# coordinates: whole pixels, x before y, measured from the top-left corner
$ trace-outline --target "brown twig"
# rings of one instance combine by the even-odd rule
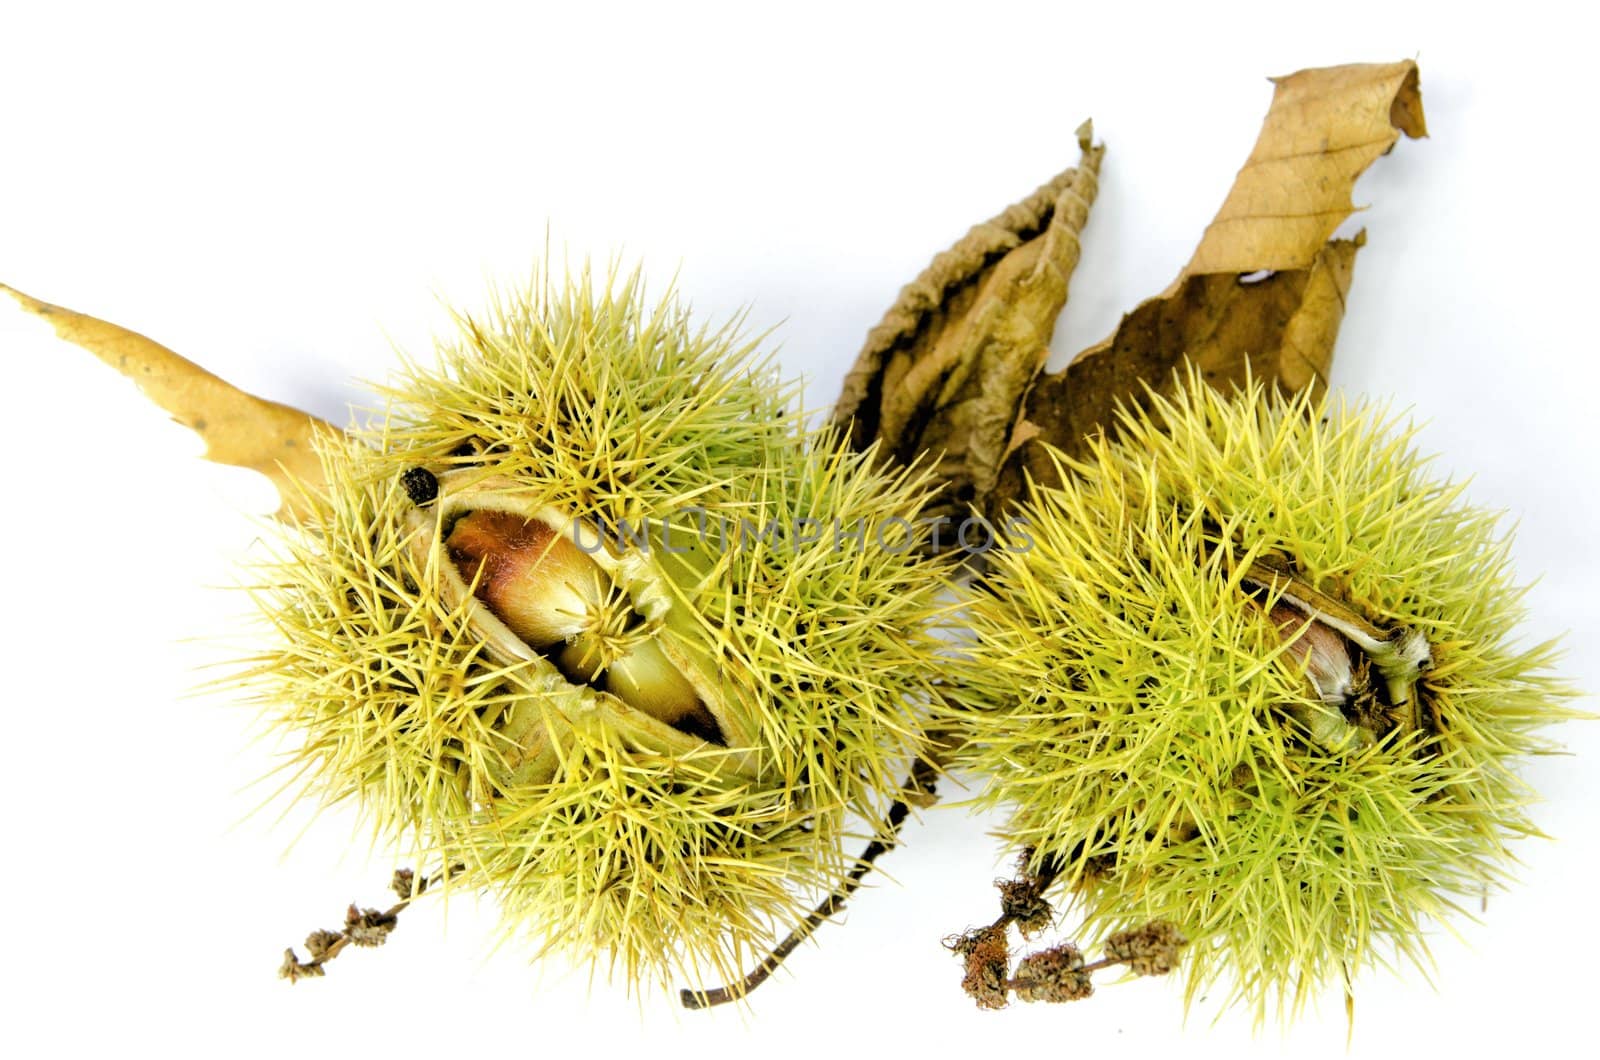
[[[1087,976],[1094,972],[1125,963],[1125,960],[1108,957],[1104,957],[1096,961],[1086,963],[1075,970]],[[1040,985],[1040,981],[1026,976],[1005,979],[1004,986],[1010,990],[1023,990]]]
[[[937,768],[933,763],[919,760],[902,788],[901,798],[891,805],[887,815],[887,834],[870,842],[838,888],[820,903],[753,969],[736,983],[705,990],[685,988],[680,991],[681,1005],[692,1010],[700,1010],[742,999],[766,981],[782,962],[824,922],[839,912],[873,866],[876,859],[896,846],[899,834],[912,804],[931,801],[935,787]]]

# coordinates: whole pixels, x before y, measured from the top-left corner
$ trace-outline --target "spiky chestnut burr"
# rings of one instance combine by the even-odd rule
[[[671,296],[649,307],[636,277],[596,286],[587,278],[502,299],[485,318],[461,316],[461,337],[392,388],[385,422],[322,451],[326,485],[287,537],[258,597],[276,635],[247,678],[277,725],[300,740],[291,768],[311,776],[318,799],[356,799],[385,838],[415,844],[418,856],[453,868],[448,884],[495,892],[510,930],[618,971],[626,980],[731,977],[850,869],[845,842],[863,829],[886,829],[886,811],[922,744],[945,567],[916,549],[878,548],[873,523],[915,519],[928,491],[921,477],[876,471],[871,458],[844,453],[831,433],[811,433],[788,407],[792,393],[733,329],[695,330]]]
[[[1182,955],[1190,999],[1220,980],[1258,1015],[1290,1016],[1319,987],[1343,982],[1392,950],[1411,962],[1426,962],[1425,925],[1507,877],[1510,839],[1534,833],[1518,761],[1553,747],[1538,730],[1566,716],[1569,691],[1551,674],[1552,646],[1517,647],[1520,596],[1495,516],[1460,504],[1461,487],[1432,480],[1407,431],[1379,412],[1266,393],[1258,384],[1225,398],[1192,374],[1144,412],[1121,414],[1116,439],[1096,438],[1083,462],[1060,459],[1063,486],[1038,490],[1019,515],[1026,532],[998,554],[969,614],[975,636],[951,683],[952,722],[966,739],[956,763],[989,779],[979,801],[1010,809],[1004,834],[1056,888],[1077,892],[1087,940],[1152,920],[1168,921],[1194,942]]]

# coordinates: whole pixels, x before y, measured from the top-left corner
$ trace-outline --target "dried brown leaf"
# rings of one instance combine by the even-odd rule
[[[1081,161],[997,216],[974,227],[911,282],[869,336],[834,411],[835,422],[848,428],[853,446],[863,449],[880,440],[888,457],[908,463],[923,452],[942,453],[940,470],[951,499],[963,503],[990,491],[1005,451],[1021,396],[1044,363],[1056,317],[1066,300],[1069,280],[1081,254],[1079,236],[1095,196],[1103,146],[1092,146],[1092,126],[1087,122],[1077,130]]]
[[[1416,63],[1409,61],[1391,64],[1364,64],[1307,70],[1275,79],[1275,95],[1255,146],[1184,272],[1185,276],[1306,268],[1334,231],[1355,209],[1350,196],[1355,180],[1378,158],[1391,150],[1402,132],[1413,138],[1426,136]]]
[[[1188,264],[1169,289],[1130,312],[1112,336],[1081,353],[1062,371],[1040,377],[1027,394],[1012,434],[1005,469],[986,507],[992,513],[1022,492],[1025,472],[1036,481],[1053,481],[1056,472],[1040,445],[1041,441],[1075,453],[1088,435],[1108,428],[1117,403],[1141,403],[1145,386],[1163,389],[1185,357],[1196,362],[1213,386],[1235,385],[1248,373],[1289,390],[1325,384],[1362,234],[1350,241],[1327,238],[1354,209],[1349,196],[1356,178],[1404,134],[1426,136],[1416,64],[1407,62],[1314,69],[1275,79],[1276,90],[1258,142]]]
[[[1327,243],[1309,268],[1282,271],[1248,284],[1232,274],[1186,276],[1165,295],[1145,301],[1127,316],[1111,338],[1085,352],[1060,372],[1041,376],[1027,395],[999,500],[1013,495],[1021,487],[1014,472],[1025,469],[1037,482],[1054,480],[1054,466],[1036,439],[1079,456],[1088,436],[1111,423],[1117,403],[1143,404],[1145,383],[1158,390],[1185,358],[1195,360],[1213,386],[1242,381],[1247,371],[1256,378],[1274,380],[1287,390],[1323,384],[1362,238]]]
[[[146,395],[181,424],[198,433],[205,442],[208,460],[255,470],[271,479],[281,495],[280,516],[292,517],[304,502],[304,490],[314,489],[323,481],[313,442],[319,431],[338,432],[332,425],[293,408],[246,393],[149,338],[119,326],[41,301],[0,283],[0,290],[12,296],[25,310],[48,321],[62,339],[86,349],[139,385]]]

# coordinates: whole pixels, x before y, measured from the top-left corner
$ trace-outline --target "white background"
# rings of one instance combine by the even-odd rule
[[[1596,377],[1591,36],[1530,3],[1477,23],[1460,4],[1426,14],[1380,5],[1082,13],[1074,5],[616,7],[602,4],[422,12],[274,3],[257,11],[7,4],[0,12],[0,282],[143,331],[248,389],[341,421],[401,348],[421,352],[445,326],[439,298],[472,307],[489,281],[520,278],[541,254],[642,260],[659,283],[672,274],[707,320],[749,304],[753,326],[778,325],[785,365],[810,376],[812,404],[829,402],[868,327],[933,252],[1074,160],[1072,129],[1089,114],[1110,148],[1081,266],[1055,346],[1057,362],[1110,331],[1122,311],[1165,286],[1185,260],[1254,140],[1274,75],[1313,65],[1419,58],[1431,140],[1403,142],[1356,188],[1370,242],[1360,256],[1334,374],[1337,385],[1415,408],[1443,471],[1475,477],[1471,497],[1521,520],[1515,555],[1530,590],[1527,638],[1567,633],[1566,675],[1600,690]],[[696,1014],[508,948],[494,951],[494,913],[466,899],[409,911],[387,949],[344,956],[324,980],[290,987],[272,977],[282,949],[356,900],[379,903],[392,863],[356,836],[345,812],[261,811],[269,749],[252,740],[252,711],[225,695],[192,696],[197,667],[226,658],[241,594],[226,592],[272,498],[262,479],[195,459],[199,446],[102,365],[0,306],[5,494],[5,761],[1,779],[4,1034],[12,1055],[72,1055],[154,1047],[174,1055],[882,1055],[1342,1055],[1347,1028],[1337,993],[1286,1032],[1201,1001],[1185,1022],[1175,981],[1108,985],[1088,1004],[976,1012],[939,938],[991,914],[999,857],[986,822],[947,808],[910,827],[887,872],[742,1010]],[[1491,900],[1482,923],[1438,933],[1436,974],[1369,972],[1357,983],[1356,1055],[1487,1055],[1588,1034],[1594,988],[1597,725],[1560,730],[1573,755],[1530,764],[1550,840],[1521,844],[1523,885]]]

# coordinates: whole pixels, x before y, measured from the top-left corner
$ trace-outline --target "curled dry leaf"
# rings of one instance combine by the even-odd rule
[[[1257,143],[1188,264],[1168,289],[1129,312],[1113,335],[1079,354],[1063,371],[1038,377],[1020,409],[1006,464],[987,509],[995,511],[1022,493],[1027,475],[1037,482],[1056,482],[1056,469],[1039,440],[1078,455],[1085,437],[1110,426],[1118,402],[1144,404],[1145,386],[1166,390],[1181,360],[1192,359],[1212,386],[1237,386],[1248,373],[1288,391],[1325,385],[1362,234],[1349,241],[1328,238],[1355,209],[1349,194],[1358,176],[1404,134],[1413,138],[1427,135],[1415,62],[1314,68],[1274,80],[1276,91]]]
[[[333,425],[293,408],[248,394],[167,348],[136,332],[62,307],[43,302],[0,283],[0,290],[12,296],[26,311],[48,321],[62,339],[88,350],[138,384],[147,396],[181,424],[198,433],[205,442],[208,460],[255,470],[267,476],[279,490],[280,516],[292,517],[303,502],[304,492],[321,481],[321,468],[313,443],[318,431],[338,431]]]
[[[1080,233],[1096,194],[1104,146],[1092,146],[1092,126],[1086,121],[1077,131],[1081,160],[991,220],[976,225],[905,287],[868,339],[847,379],[833,418],[850,429],[852,444],[861,449],[880,439],[889,457],[907,464],[923,452],[942,453],[940,475],[946,484],[943,501],[962,505],[991,492],[1023,393],[1044,364],[1055,320],[1066,300],[1069,280],[1080,256]]]
[[[1416,64],[1408,62],[1311,69],[1275,80],[1276,92],[1257,144],[1186,268],[1166,291],[1135,308],[1111,337],[1083,352],[1062,372],[1039,375],[1079,250],[1078,237],[1093,199],[1102,148],[1090,148],[1087,125],[1079,132],[1084,161],[997,218],[975,227],[904,290],[883,321],[870,333],[834,414],[859,448],[880,439],[889,457],[907,463],[923,452],[940,453],[947,501],[974,504],[992,515],[1021,493],[1025,472],[1049,482],[1055,473],[1036,441],[1075,451],[1084,436],[1106,427],[1117,401],[1138,401],[1145,385],[1162,388],[1187,354],[1214,384],[1238,382],[1249,372],[1289,390],[1321,384],[1327,374],[1361,237],[1330,241],[1331,232],[1354,210],[1349,193],[1359,175],[1403,134],[1426,135]]]

